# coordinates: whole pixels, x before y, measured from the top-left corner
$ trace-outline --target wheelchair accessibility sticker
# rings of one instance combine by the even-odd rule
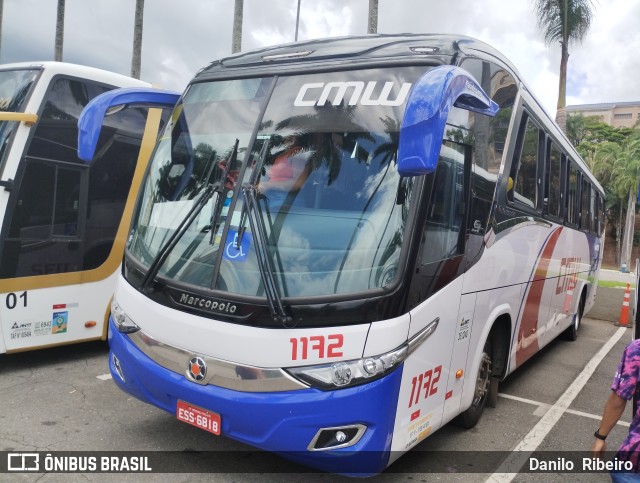
[[[238,245],[238,232],[230,229],[226,241],[225,240],[224,258],[234,261],[243,262],[247,260],[252,240],[252,234],[246,230],[243,236],[239,248]]]

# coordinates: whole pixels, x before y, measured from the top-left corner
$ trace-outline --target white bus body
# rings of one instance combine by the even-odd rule
[[[129,393],[213,434],[227,436],[324,470],[348,474],[375,474],[453,418],[467,428],[476,424],[486,404],[495,404],[498,383],[559,334],[576,339],[582,315],[592,302],[601,258],[604,193],[573,148],[524,86],[506,59],[489,47],[470,38],[439,35],[382,35],[343,39],[325,39],[245,53],[215,62],[198,73],[183,95],[155,151],[143,185],[114,298],[110,324],[111,370],[117,384]],[[87,109],[83,115],[88,124],[100,125],[104,111]]]
[[[77,120],[86,103],[101,92],[124,87],[151,87],[147,83],[110,72],[69,63],[42,62],[0,65],[0,178],[3,187],[0,191],[0,212],[3,218],[0,245],[0,353],[8,353],[91,340],[106,339],[109,306],[118,273],[138,186],[157,136],[161,116],[156,112],[147,119],[146,111],[129,112],[120,119],[118,129],[110,127],[101,140],[95,164],[86,164],[77,157]],[[145,139],[141,150],[141,139],[144,132]]]

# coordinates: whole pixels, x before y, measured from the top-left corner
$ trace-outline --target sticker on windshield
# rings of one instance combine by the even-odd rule
[[[225,245],[224,258],[234,261],[242,262],[246,261],[252,240],[251,232],[245,231],[238,247],[238,243],[239,235],[237,231],[229,229]]]

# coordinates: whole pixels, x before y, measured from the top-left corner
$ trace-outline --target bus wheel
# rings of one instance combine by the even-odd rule
[[[473,399],[471,406],[465,411],[458,416],[455,420],[456,424],[467,429],[474,427],[480,419],[488,398],[492,379],[491,375],[492,359],[492,354],[491,341],[489,337],[485,344],[476,381]],[[497,387],[494,387],[493,390],[497,393]]]
[[[578,331],[580,327],[584,311],[585,301],[585,297],[584,292],[580,300],[577,313],[574,315],[574,319],[572,323],[563,333],[563,338],[566,340],[573,341],[577,340],[578,336]]]
[[[498,394],[499,378],[493,375],[490,380],[486,404],[487,407],[494,408],[497,406]]]

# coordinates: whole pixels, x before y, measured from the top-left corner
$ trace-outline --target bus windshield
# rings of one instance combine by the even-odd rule
[[[8,70],[4,71],[0,71],[0,111],[17,112],[22,112],[31,87],[37,76],[39,70]]]
[[[403,179],[397,174],[396,160],[400,123],[411,84],[430,67],[375,69],[280,77],[214,81],[191,85],[178,107],[157,148],[134,222],[127,255],[149,268],[185,218],[190,220],[157,269],[160,277],[206,289],[215,289],[248,296],[265,296],[261,273],[269,269],[283,297],[303,297],[351,293],[387,287],[395,281],[411,197],[412,179]],[[194,213],[192,209],[207,186],[220,181],[223,188]],[[238,139],[236,160],[224,181],[220,179]],[[258,242],[264,247],[269,263],[260,265],[256,252]],[[249,185],[257,202],[250,211],[245,200]],[[253,233],[251,218],[258,217],[264,233]]]
[[[29,92],[40,71],[24,69],[25,70],[8,70],[0,71],[0,111],[9,112],[23,112]],[[0,172],[4,162],[11,137],[18,123],[5,121],[0,120]]]

